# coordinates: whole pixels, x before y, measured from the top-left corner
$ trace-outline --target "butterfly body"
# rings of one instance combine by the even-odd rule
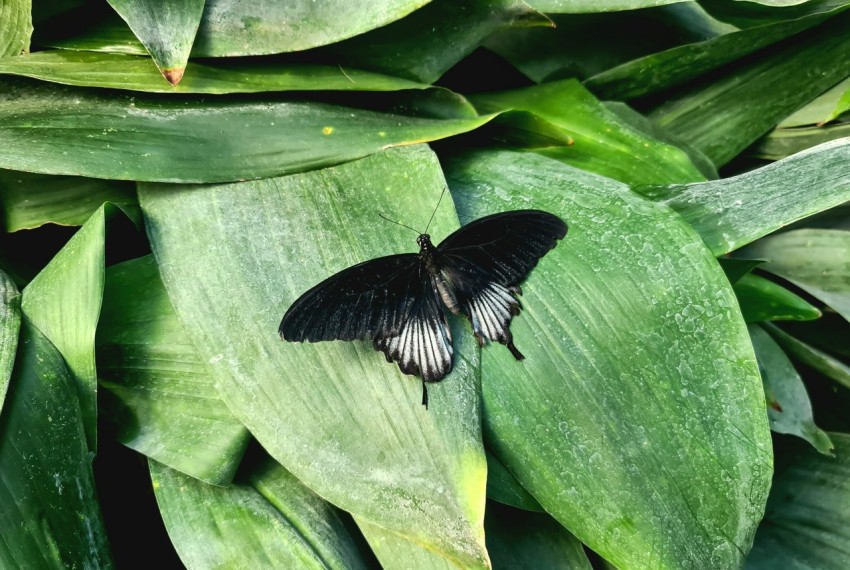
[[[366,261],[339,272],[312,288],[295,301],[283,317],[279,330],[281,337],[287,341],[371,340],[375,349],[383,352],[388,361],[397,363],[402,372],[420,377],[425,382],[438,382],[451,371],[453,353],[451,332],[445,313],[462,314],[470,320],[475,338],[482,346],[489,340],[505,344],[518,361],[524,358],[514,345],[509,326],[511,319],[521,311],[519,285],[541,257],[566,235],[567,225],[556,216],[538,210],[518,210],[484,217],[462,227],[435,247],[427,233],[418,236],[419,253],[398,254]]]

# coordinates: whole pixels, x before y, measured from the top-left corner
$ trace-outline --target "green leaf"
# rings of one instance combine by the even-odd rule
[[[850,389],[850,367],[832,356],[792,336],[773,325],[765,324],[765,328],[783,348],[786,352],[804,364],[818,371]]]
[[[850,77],[823,94],[784,120],[778,127],[785,128],[814,125],[822,125],[837,118],[841,114],[850,109]]]
[[[544,512],[543,508],[531,494],[524,488],[493,453],[487,451],[487,494],[488,498],[503,504],[529,511]]]
[[[286,64],[270,62],[236,62],[212,60],[192,63],[191,73],[175,86],[165,83],[150,58],[123,54],[57,50],[51,50],[14,58],[0,59],[0,73],[24,76],[68,85],[98,87],[160,93],[193,93],[216,94],[279,91],[314,91],[318,90],[369,91],[388,91],[426,88],[424,84],[352,68],[326,65]]]
[[[705,9],[720,19],[733,24],[741,28],[749,28],[766,24],[797,19],[847,5],[847,0],[750,0],[746,1],[734,0],[727,0],[718,2],[703,2]]]
[[[527,358],[519,363],[502,347],[482,350],[482,384],[487,445],[543,507],[583,542],[613,564],[623,568],[703,566],[725,568],[739,565],[763,512],[771,470],[771,448],[761,383],[748,335],[727,279],[698,236],[671,211],[643,200],[620,183],[559,164],[531,153],[481,152],[447,161],[447,175],[462,222],[493,212],[519,208],[538,208],[560,215],[571,228],[564,241],[542,259],[523,286],[523,313],[512,322],[514,341]]]
[[[768,160],[778,160],[821,144],[838,139],[850,137],[850,123],[843,122],[821,127],[776,128],[747,150],[747,155]]]
[[[717,259],[720,265],[732,285],[738,282],[741,278],[750,273],[753,269],[762,264],[764,260],[721,257]]]
[[[161,281],[153,256],[145,256],[107,268],[102,316],[97,333],[97,358],[99,385],[103,389],[101,411],[109,417],[117,430],[117,439],[125,445],[161,463],[208,483],[226,485],[231,481],[249,441],[249,433],[221,400],[208,367],[198,356],[179,322]]]
[[[13,369],[18,342],[19,332],[21,324],[20,301],[20,294],[14,282],[6,273],[0,270],[0,412],[2,410]]]
[[[336,42],[388,24],[427,4],[430,0],[366,0],[354,3],[343,0],[290,0],[284,3],[273,0],[256,0],[250,3],[239,0],[207,0],[203,16],[192,53],[193,57],[213,57],[257,55],[296,51]]]
[[[753,549],[747,561],[747,568],[753,570],[769,570],[780,568],[791,570],[843,568],[847,565],[847,545],[850,540],[850,435],[842,433],[829,433],[836,448],[836,458],[826,457],[799,445],[788,445],[786,460],[778,463],[764,522],[759,528]]]
[[[269,459],[265,458],[255,463],[239,483],[227,488],[214,487],[150,460],[149,465],[157,501],[171,540],[184,564],[191,569],[224,568],[295,568],[348,569],[365,568],[366,564],[338,514],[332,507],[308,489],[286,470]]]
[[[804,299],[778,284],[757,275],[747,274],[736,282],[733,287],[739,302],[746,323],[781,320],[811,320],[818,319],[821,315],[821,311]]]
[[[178,84],[183,76],[205,5],[205,0],[106,0],[127,23],[135,35],[144,45],[164,77],[172,85]],[[217,3],[211,0],[212,6]]]
[[[622,99],[632,99],[679,85],[770,45],[801,32],[824,21],[839,11],[846,9],[846,5],[839,7],[829,6],[829,10],[793,20],[777,22],[742,30],[733,31],[702,41],[677,46],[630,61],[592,76],[585,81],[585,86],[601,98]]]
[[[402,375],[366,342],[284,343],[278,336],[279,321],[289,305],[307,289],[345,267],[374,257],[416,249],[409,231],[380,220],[378,214],[424,227],[445,185],[437,159],[425,146],[387,151],[334,168],[258,182],[203,187],[140,185],[140,197],[150,240],[170,299],[203,361],[208,362],[226,404],[271,455],[314,491],[368,524],[378,525],[463,567],[481,567],[487,562],[482,529],[485,488],[485,459],[481,442],[476,349],[472,335],[455,327],[455,372],[430,389],[430,410],[419,405],[422,387],[419,380]],[[458,226],[450,202],[444,200],[429,229],[437,241]]]
[[[533,7],[543,12],[554,13],[575,13],[619,11],[640,9],[677,3],[685,0],[598,0],[590,3],[585,0],[533,0],[531,3]]]
[[[515,29],[499,32],[485,42],[485,46],[506,60],[536,83],[570,77],[585,78],[640,57],[665,50],[684,43],[699,42],[736,29],[712,19],[696,2],[686,2],[654,9],[616,13],[555,15],[551,16],[556,29]]]
[[[646,184],[703,180],[703,176],[682,150],[651,138],[625,124],[575,80],[564,80],[516,90],[472,95],[469,100],[482,112],[501,112],[512,110],[531,112],[563,130],[575,142],[571,145],[539,150],[540,153],[568,164],[630,183]]]
[[[0,170],[0,209],[3,215],[5,231],[12,232],[39,227],[49,223],[72,226],[80,226],[105,202],[112,202],[128,212],[138,208],[135,185],[92,178],[61,176],[53,176],[6,170]]]
[[[217,100],[213,101],[165,99],[159,97],[96,92],[9,79],[0,86],[0,167],[36,172],[146,181],[188,182],[209,182],[259,178],[313,169],[352,160],[392,147],[442,138],[471,130],[487,122],[490,118],[439,120],[395,115],[311,102]]]
[[[31,0],[4,0],[0,5],[0,58],[19,55],[23,52],[28,52],[30,47],[30,39],[33,29],[31,13]]]
[[[761,266],[765,270],[780,276],[798,286],[834,309],[850,322],[850,232],[842,230],[812,229],[800,229],[773,235],[754,243],[742,251],[742,255],[766,258],[768,262]]]
[[[22,323],[18,357],[0,422],[0,537],[0,566],[11,569],[50,568],[112,568],[108,543],[96,496],[90,456],[83,427],[84,419],[72,376],[55,347],[25,318]]]
[[[370,524],[355,517],[356,522],[366,540],[383,568],[422,568],[430,570],[456,570],[460,567],[451,561],[413,541],[407,540],[400,536],[375,525]]]
[[[841,204],[850,199],[850,170],[846,169],[850,156],[850,138],[824,144],[753,171],[729,178],[693,184],[633,188],[639,193],[653,200],[666,204],[679,213],[700,235],[715,255],[728,253],[795,221]],[[751,252],[747,257],[763,257]]]
[[[485,39],[500,29],[518,26],[552,26],[550,21],[522,0],[492,0],[485,2],[474,0],[438,0],[392,24],[329,47],[321,52],[333,60],[364,69],[371,69],[394,76],[432,84],[450,68],[482,44]]]
[[[756,59],[745,59],[741,64],[727,68],[723,76],[709,83],[702,83],[663,103],[652,111],[650,117],[678,137],[705,153],[718,166],[724,165],[791,113],[850,74],[850,14],[843,13],[812,29],[797,35],[763,52]]]
[[[754,349],[762,371],[762,379],[765,385],[765,389],[772,397],[767,409],[770,426],[774,432],[793,435],[803,438],[821,453],[831,454],[833,446],[827,434],[815,424],[812,411],[812,406],[802,380],[790,361],[782,350],[764,329],[756,325],[750,325],[749,330]]]
[[[530,512],[516,509],[488,501],[485,517],[485,528],[488,548],[494,568],[503,568],[536,570],[540,568],[572,570],[582,569],[591,570],[591,565],[580,542],[547,514]]]
[[[91,450],[96,450],[97,404],[97,385],[95,359],[95,334],[103,297],[106,228],[107,218],[115,209],[106,203],[98,209],[50,262],[24,289],[22,295],[22,312],[54,344],[66,361],[76,384],[87,439]]]

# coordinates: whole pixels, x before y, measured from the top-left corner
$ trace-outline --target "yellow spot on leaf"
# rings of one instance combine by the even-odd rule
[[[329,126],[327,126],[322,129],[323,134],[328,135],[332,134],[334,132],[334,128]]]

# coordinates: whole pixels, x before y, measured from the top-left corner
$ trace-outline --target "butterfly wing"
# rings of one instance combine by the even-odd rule
[[[519,285],[538,262],[567,232],[567,225],[555,215],[537,210],[517,210],[491,215],[474,221],[464,226],[446,238],[437,247],[440,271],[444,280],[451,286],[461,311],[470,319],[476,337],[482,345],[485,339],[494,340],[506,345],[517,359],[523,359],[522,354],[514,347],[509,327],[511,319],[522,309],[516,297],[520,292]]]
[[[435,294],[430,276],[417,254],[403,254],[379,258],[361,263],[339,272],[312,288],[295,301],[283,317],[279,330],[281,337],[287,341],[372,340],[374,348],[384,353],[388,361],[395,362],[404,373],[421,376],[425,381],[439,381],[452,369],[452,355],[451,334],[441,305]]]
[[[377,335],[399,331],[413,305],[414,297],[419,290],[418,278],[420,262],[416,254],[400,254],[370,260],[353,266],[333,275],[307,291],[292,304],[281,321],[279,332],[282,338],[289,341],[361,340],[373,340]]]

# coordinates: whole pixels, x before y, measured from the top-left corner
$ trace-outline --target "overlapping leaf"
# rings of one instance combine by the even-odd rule
[[[4,402],[14,365],[21,321],[20,306],[20,294],[15,284],[6,273],[0,270],[0,411],[2,411]]]
[[[276,329],[285,310],[302,293],[337,270],[370,258],[415,249],[415,238],[408,231],[380,220],[378,214],[424,226],[445,184],[435,157],[426,147],[392,150],[330,169],[250,183],[204,187],[140,185],[140,197],[151,242],[167,290],[185,330],[214,375],[227,404],[270,454],[318,494],[370,524],[377,525],[461,566],[478,567],[486,564],[482,527],[485,490],[485,460],[481,444],[476,354],[472,337],[457,327],[455,331],[455,371],[430,391],[430,410],[420,406],[421,382],[403,375],[366,342],[302,344],[280,342]],[[436,242],[458,224],[446,199],[430,227]]]
[[[517,363],[506,350],[484,350],[482,356],[482,383],[487,444],[540,504],[586,544],[618,567],[737,566],[750,545],[767,496],[771,471],[770,438],[764,410],[764,396],[750,341],[727,279],[698,236],[673,213],[635,196],[626,186],[532,154],[481,152],[448,162],[447,176],[462,222],[499,210],[536,207],[561,215],[571,228],[566,238],[537,265],[523,287],[523,314],[512,322],[514,340],[527,359]]]

